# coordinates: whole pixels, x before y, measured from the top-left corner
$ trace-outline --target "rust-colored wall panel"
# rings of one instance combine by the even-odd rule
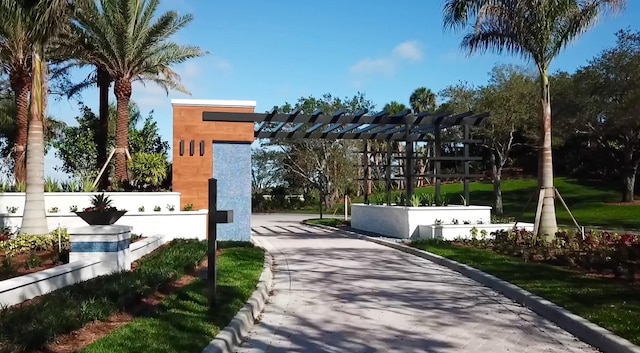
[[[173,105],[173,175],[172,185],[173,191],[181,193],[181,209],[187,204],[193,204],[194,209],[206,209],[208,205],[208,179],[212,177],[213,167],[213,142],[254,142],[254,123],[218,122],[202,122],[203,112],[223,112],[254,113],[254,107],[199,106]],[[204,155],[200,157],[200,141],[205,141]],[[180,156],[179,144],[182,139],[184,143],[184,155]],[[190,140],[194,140],[194,155],[190,156]]]

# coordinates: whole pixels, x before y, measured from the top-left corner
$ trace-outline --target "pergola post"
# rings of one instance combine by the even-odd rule
[[[435,163],[435,199],[440,203],[441,195],[441,182],[440,178],[441,172],[441,164],[440,160],[442,148],[441,150],[441,130],[440,123],[436,123],[434,127],[435,141],[434,151]]]
[[[406,197],[405,206],[411,206],[411,200],[413,196],[414,192],[414,185],[413,181],[414,171],[414,148],[413,141],[411,137],[411,130],[415,121],[415,117],[411,116],[405,116],[406,135],[405,140],[406,144],[405,149],[406,158],[405,169],[405,179]]]
[[[468,175],[470,174],[470,154],[469,156],[470,150],[469,142],[470,138],[470,125],[464,125],[464,141],[465,139],[464,148],[464,156],[465,160],[464,165],[464,173],[465,175],[463,183],[464,196],[467,206],[470,205],[470,194],[469,179]]]
[[[386,159],[385,163],[386,163],[385,177],[386,187],[386,202],[389,207],[391,204],[391,193],[392,185],[391,181],[392,161],[392,141],[387,139],[386,144],[386,156],[385,154]]]
[[[364,204],[370,204],[369,195],[370,197],[370,182],[371,178],[370,159],[369,152],[370,148],[369,141],[365,139],[364,143],[363,154],[363,180],[364,182],[363,187]]]

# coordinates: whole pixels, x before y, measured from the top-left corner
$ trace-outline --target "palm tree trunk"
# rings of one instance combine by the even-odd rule
[[[10,80],[12,90],[14,93],[14,97],[16,109],[16,118],[17,134],[14,149],[14,171],[15,181],[22,183],[26,182],[26,151],[28,127],[28,103],[30,87],[30,76],[28,72],[18,71],[11,75]]]
[[[44,130],[43,121],[46,109],[46,64],[42,57],[43,46],[34,46],[32,65],[32,81],[30,101],[30,117],[27,141],[27,147],[28,153],[26,159],[27,174],[26,183],[26,193],[24,211],[20,233],[38,235],[49,233],[46,217],[44,197]]]
[[[492,180],[494,195],[494,211],[496,215],[502,216],[504,212],[503,206],[503,202],[501,186],[501,177],[502,167],[500,167],[494,151],[490,151],[490,159],[492,171]]]
[[[107,146],[109,131],[109,107],[108,105],[109,89],[111,81],[109,75],[105,71],[98,68],[97,75],[97,82],[99,89],[99,121],[98,130],[96,133],[97,157],[97,170],[101,169],[107,161]],[[108,172],[105,172],[101,177],[99,183],[99,188],[103,190],[108,186]]]
[[[542,120],[543,124],[542,157],[542,167],[539,173],[540,177],[541,187],[544,192],[542,196],[543,200],[538,201],[543,203],[539,221],[538,234],[552,239],[558,230],[555,209],[555,193],[553,179],[552,145],[551,136],[551,111],[550,92],[548,74],[546,69],[540,71],[541,87]]]
[[[114,90],[117,102],[116,142],[115,159],[115,176],[118,181],[124,181],[128,180],[127,169],[126,151],[128,147],[129,117],[129,104],[132,91],[131,80],[120,78],[115,81]]]

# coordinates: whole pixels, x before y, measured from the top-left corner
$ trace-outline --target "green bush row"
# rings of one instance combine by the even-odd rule
[[[0,251],[5,251],[6,255],[11,256],[19,254],[26,253],[33,251],[40,251],[52,249],[56,247],[60,244],[63,248],[67,248],[69,244],[69,236],[66,229],[58,229],[47,235],[18,235],[16,238],[3,241],[0,241]]]
[[[59,335],[72,332],[95,320],[104,320],[114,313],[124,311],[158,289],[192,270],[205,258],[207,250],[207,242],[195,240],[174,240],[169,245],[140,260],[139,265],[134,271],[124,272],[99,277],[73,285],[43,296],[28,306],[3,307],[0,311],[0,351],[11,352],[38,349]]]

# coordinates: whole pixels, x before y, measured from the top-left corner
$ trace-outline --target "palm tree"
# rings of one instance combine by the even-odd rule
[[[15,2],[4,1],[0,3],[0,71],[8,74],[11,90],[13,94],[16,110],[15,120],[16,130],[15,143],[13,148],[14,168],[14,177],[16,182],[26,182],[26,161],[25,156],[27,140],[28,122],[28,104],[31,81],[31,49],[28,34],[31,23],[26,11],[22,7],[12,6]]]
[[[420,87],[415,90],[411,95],[409,101],[414,113],[418,113],[428,111],[434,111],[436,108],[436,96],[431,90],[424,87]]]
[[[29,129],[27,135],[27,162],[27,188],[20,232],[24,234],[44,234],[49,232],[45,211],[44,198],[44,144],[45,136],[44,125],[47,102],[47,63],[45,59],[45,50],[65,29],[70,21],[71,8],[69,0],[0,0],[2,9],[12,12],[21,12],[28,20],[31,25],[28,29],[26,39],[30,46],[31,54],[31,82],[29,104]]]
[[[549,69],[552,61],[565,47],[595,24],[602,13],[610,11],[616,12],[622,10],[626,4],[626,0],[524,0],[520,1],[504,0],[446,0],[444,7],[444,17],[443,22],[445,29],[461,31],[469,28],[467,24],[472,23],[472,30],[463,37],[461,46],[470,53],[492,51],[498,53],[511,53],[533,61],[538,68],[539,76],[542,125],[539,165],[539,183],[541,191],[539,202],[542,211],[536,215],[536,234],[553,237],[557,231],[555,208],[551,140],[551,112],[549,78]]]
[[[192,21],[193,15],[179,16],[174,10],[155,17],[160,0],[101,0],[78,3],[78,12],[75,24],[75,32],[86,43],[91,43],[94,47],[88,62],[105,71],[114,82],[114,92],[117,102],[118,117],[116,127],[115,175],[117,180],[122,181],[127,180],[126,150],[128,146],[128,129],[129,123],[128,108],[132,90],[132,83],[137,80],[154,82],[164,88],[167,93],[171,89],[189,93],[179,82],[179,76],[171,69],[172,65],[178,64],[192,58],[203,56],[207,53],[195,46],[182,46],[169,41],[170,37]]]

